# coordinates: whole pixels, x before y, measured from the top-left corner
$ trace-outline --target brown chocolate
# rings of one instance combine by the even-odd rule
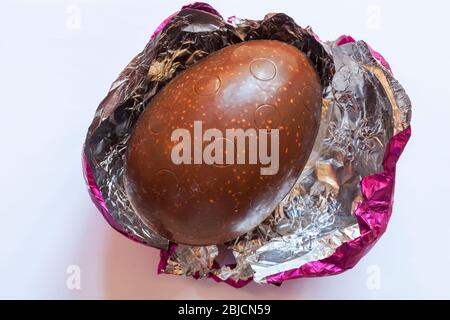
[[[134,208],[142,220],[161,235],[174,242],[193,245],[219,244],[233,239],[253,229],[269,215],[290,190],[301,173],[309,156],[318,130],[321,107],[321,86],[319,77],[305,54],[293,46],[275,40],[254,40],[227,47],[214,53],[187,69],[168,84],[155,96],[140,117],[129,140],[125,172],[127,192]],[[228,132],[249,134],[241,145]],[[261,141],[268,141],[268,154],[264,149]],[[279,144],[275,151],[277,134]],[[256,137],[254,146],[249,142]],[[274,164],[278,152],[278,165]],[[229,129],[243,129],[234,132]],[[187,146],[187,140],[191,148],[180,147]]]

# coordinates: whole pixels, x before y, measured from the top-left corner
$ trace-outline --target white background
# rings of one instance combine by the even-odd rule
[[[334,39],[344,33],[366,41],[386,56],[398,79],[405,87],[413,102],[412,138],[399,162],[394,213],[386,234],[366,257],[353,269],[342,275],[326,278],[287,281],[281,288],[252,284],[239,290],[211,281],[155,274],[159,251],[135,243],[113,231],[91,203],[83,181],[80,160],[82,143],[97,106],[120,71],[145,45],[150,35],[161,21],[189,1],[0,1],[0,224],[0,298],[194,298],[298,299],[357,298],[450,298],[450,145],[449,141],[450,109],[448,98],[450,90],[449,44],[448,33],[450,29],[448,1],[397,1],[387,0],[359,1],[253,1],[231,0],[210,2],[223,15],[259,19],[269,12],[285,12],[303,26],[312,25],[321,39]],[[66,285],[67,267],[78,265],[81,271],[81,290],[70,290]]]

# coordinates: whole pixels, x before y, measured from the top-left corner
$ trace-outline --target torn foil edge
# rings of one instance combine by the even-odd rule
[[[340,244],[358,237],[359,228],[352,213],[361,196],[359,184],[362,177],[381,171],[382,157],[389,137],[410,125],[410,102],[402,87],[373,57],[365,43],[348,44],[338,47],[332,42],[323,44],[333,54],[337,69],[332,85],[326,89],[322,124],[329,123],[321,132],[320,141],[327,145],[326,149],[316,147],[309,163],[296,186],[270,217],[252,232],[228,244],[236,260],[236,266],[218,266],[213,262],[218,255],[218,246],[198,247],[178,246],[168,262],[164,272],[200,277],[212,274],[223,280],[232,279],[236,281],[253,277],[258,282],[264,282],[266,277],[272,274],[298,267],[305,263],[329,257]],[[114,218],[132,238],[163,248],[168,245],[168,241],[157,236],[138,221],[132,211],[111,210]],[[141,53],[124,72],[131,73],[149,66],[148,60],[143,61]],[[107,188],[107,197],[126,199],[112,184],[121,186],[120,175],[118,181],[109,181]],[[122,82],[113,84],[111,92],[121,87],[133,88],[137,85],[129,81],[128,74]],[[114,166],[112,159],[107,159],[101,165],[106,173]],[[364,100],[374,94],[376,103],[367,105]],[[121,144],[116,146],[118,154],[125,145]],[[129,203],[118,203],[122,207],[129,208]],[[364,112],[365,118],[358,117],[358,111]],[[124,99],[112,94],[110,99]],[[107,115],[100,115],[104,120]]]
[[[411,117],[411,103],[403,88],[381,64],[373,57],[367,44],[360,41],[339,46],[332,42],[325,43],[326,48],[332,53],[336,67],[336,73],[324,99],[321,127],[316,144],[306,167],[296,185],[274,213],[252,232],[228,244],[236,260],[236,265],[213,268],[211,262],[218,254],[217,246],[201,247],[178,246],[174,254],[170,258],[165,272],[179,274],[174,270],[183,270],[182,274],[188,275],[205,276],[212,273],[222,280],[232,279],[236,281],[252,278],[255,282],[264,283],[266,277],[302,266],[307,263],[324,259],[332,255],[340,245],[360,237],[360,232],[357,220],[353,213],[361,197],[360,181],[365,177],[383,170],[383,158],[386,147],[391,137],[407,128]]]

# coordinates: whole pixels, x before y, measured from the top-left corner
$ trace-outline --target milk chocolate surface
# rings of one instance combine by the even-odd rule
[[[207,245],[227,242],[253,229],[267,217],[290,190],[299,176],[310,154],[318,130],[321,107],[321,86],[319,77],[308,58],[298,49],[288,44],[272,40],[254,40],[227,47],[212,54],[187,69],[166,85],[151,101],[139,118],[128,143],[125,171],[127,193],[134,208],[142,220],[161,235],[174,242],[192,245]],[[278,159],[278,170],[273,174],[263,175],[261,171],[269,166],[258,160],[256,164],[249,160],[251,153],[249,143],[245,144],[245,163],[238,164],[237,156],[241,151],[235,140],[235,152],[234,163],[227,163],[225,153],[222,163],[207,164],[203,156],[200,165],[195,156],[195,123],[201,123],[202,135],[209,129],[215,129],[224,136],[218,139],[225,149],[234,142],[226,137],[227,129],[255,130],[260,141],[260,130],[266,130],[268,142],[277,128],[279,134]],[[192,140],[190,158],[191,164],[173,162],[173,150],[180,141],[174,141],[172,135],[176,129],[184,129],[190,132]],[[201,154],[213,140],[206,141],[201,137]]]

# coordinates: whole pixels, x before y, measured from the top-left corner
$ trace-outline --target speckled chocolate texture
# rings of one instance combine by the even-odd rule
[[[302,28],[291,18],[285,14],[268,14],[261,20],[240,19],[238,24],[230,24],[218,15],[192,8],[198,5],[194,5],[189,8],[185,8],[172,17],[165,27],[150,40],[140,53],[135,56],[119,75],[107,95],[99,105],[87,134],[84,151],[87,163],[92,170],[93,178],[99,189],[99,194],[104,200],[104,207],[108,213],[107,218],[117,222],[113,227],[135,240],[157,248],[168,249],[169,241],[142,221],[131,204],[127,193],[124,171],[129,138],[141,114],[162,89],[179,75],[210,55],[224,48],[237,44],[254,40],[276,40],[294,46],[308,57],[321,79],[322,88],[328,88],[335,70],[333,58],[310,30]]]
[[[165,86],[151,101],[139,118],[128,144],[125,172],[127,193],[134,208],[143,221],[162,236],[174,242],[193,245],[219,244],[233,239],[251,230],[264,220],[291,189],[299,176],[309,156],[318,130],[321,106],[321,85],[319,76],[307,56],[294,46],[274,40],[253,40],[230,46],[218,51],[190,67]],[[203,130],[214,128],[224,132],[228,129],[256,129],[279,130],[279,171],[272,175],[261,175],[262,164],[227,164],[221,165],[195,164],[174,164],[171,158],[171,150],[177,142],[170,140],[173,129],[184,128],[189,129],[193,137],[193,121],[201,121]]]

